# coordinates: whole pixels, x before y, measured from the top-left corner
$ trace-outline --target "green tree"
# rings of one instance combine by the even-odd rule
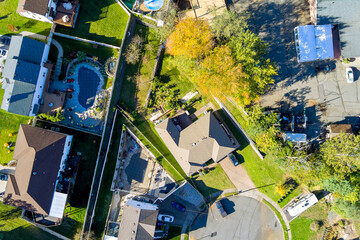
[[[360,135],[357,136],[352,134],[341,134],[333,138],[327,140],[320,148],[322,157],[328,166],[331,167],[338,179],[343,179],[353,173],[358,172],[360,165]]]
[[[205,56],[214,47],[213,35],[208,22],[204,20],[187,17],[177,23],[174,31],[170,35],[167,41],[166,46],[168,53],[175,56],[180,55],[186,56],[190,58],[197,58]]]
[[[355,219],[360,219],[360,204],[358,203],[352,203],[348,201],[346,201],[342,199],[336,199],[334,203],[333,208],[336,212],[346,218]]]
[[[250,15],[246,12],[238,13],[231,8],[230,11],[223,11],[223,13],[222,14],[215,17],[212,22],[212,27],[214,34],[219,41],[223,42],[227,42],[231,37],[235,36],[240,33],[243,33],[248,27],[247,21]]]

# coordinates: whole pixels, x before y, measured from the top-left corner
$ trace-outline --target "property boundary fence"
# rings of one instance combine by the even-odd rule
[[[53,36],[54,35],[70,39],[81,41],[93,44],[97,44],[102,46],[118,49],[120,49],[121,48],[113,45],[100,42],[95,41],[82,38],[74,36],[64,34],[56,32],[53,32]]]
[[[218,98],[214,97],[215,100],[219,105],[226,113],[230,118],[235,125],[240,129],[240,131],[242,134],[246,139],[253,149],[262,160],[264,159],[264,157],[261,153],[257,148],[255,144],[251,138],[250,138],[246,132],[242,127],[240,124],[232,114],[226,107]]]
[[[106,132],[106,128],[108,124],[109,117],[112,111],[111,106],[111,102],[114,96],[115,86],[117,79],[123,80],[117,77],[118,71],[120,68],[120,75],[124,72],[123,67],[124,69],[124,64],[120,66],[120,61],[122,55],[122,51],[126,38],[128,34],[130,24],[132,19],[130,14],[126,9],[125,11],[129,17],[124,34],[121,44],[119,48],[119,54],[116,71],[114,75],[115,77],[113,82],[111,94],[110,99],[110,103],[108,113],[105,118],[105,128],[103,132],[99,150],[96,163],[95,170],[92,181],[91,190],[90,195],[89,193],[89,198],[85,215],[85,218],[82,230],[81,240],[82,238],[88,239],[90,235],[91,226],[95,212],[95,208],[97,203],[98,194],[101,186],[101,180],[106,163],[106,159],[110,144],[111,139],[106,139],[110,141],[104,142],[104,136]],[[99,181],[96,195],[89,224],[88,229],[85,229],[86,227],[88,215],[89,208],[91,201],[95,179],[97,175],[96,172],[98,169],[98,165],[101,156],[103,144],[108,144],[106,150],[106,157],[101,159],[103,162],[103,166],[101,170],[101,177]],[[89,233],[84,237],[85,230]],[[117,83],[121,85],[121,82]],[[111,135],[113,130],[111,129]]]

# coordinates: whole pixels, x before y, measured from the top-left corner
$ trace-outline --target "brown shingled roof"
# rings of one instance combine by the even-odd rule
[[[46,13],[48,9],[48,6],[49,0],[26,0],[24,6],[24,10],[25,10],[45,16]]]
[[[10,177],[6,187],[4,202],[6,204],[36,212],[37,213],[48,215],[50,210],[56,182],[61,160],[63,153],[67,135],[27,125],[20,125],[13,157],[17,162],[17,166],[14,175]]]

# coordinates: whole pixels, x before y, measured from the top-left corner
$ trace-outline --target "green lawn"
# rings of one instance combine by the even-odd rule
[[[35,239],[40,240],[47,240],[58,239],[50,234],[39,229],[31,224],[20,218],[21,214],[21,210],[4,204],[0,201],[0,239],[5,239],[3,240],[12,239],[31,240]]]
[[[74,29],[72,28],[61,26],[56,26],[56,32],[58,32],[83,38],[105,43],[111,44],[116,46],[120,46],[124,33],[129,16],[126,13],[116,2],[115,0],[103,0],[99,1],[95,0],[80,0],[80,8],[79,13],[76,24]]]
[[[170,226],[169,228],[168,235],[166,239],[167,240],[180,240],[181,238],[181,233],[182,227],[174,226]]]
[[[98,57],[98,61],[102,64],[104,64],[107,59],[111,57],[113,57],[118,58],[119,54],[119,50],[117,49],[101,46],[97,46],[95,49],[92,44],[80,41],[70,39],[57,36],[52,37],[59,42],[62,45],[64,53],[63,58],[69,58],[69,54],[74,51],[76,52],[78,51],[82,51],[86,53],[90,56]],[[105,82],[104,87],[107,88],[111,86],[113,82],[113,78],[109,78],[105,77],[104,80]],[[51,50],[49,56],[51,56],[56,55]],[[64,64],[62,70],[65,71]],[[53,47],[50,49],[53,50]]]
[[[73,239],[76,234],[81,231],[85,216],[86,209],[91,187],[92,179],[96,163],[99,146],[101,139],[100,137],[66,128],[61,128],[61,132],[73,135],[74,137],[71,150],[71,154],[81,153],[81,158],[76,176],[76,180],[69,197],[69,202],[65,211],[65,215],[63,223],[59,226],[51,228],[55,231],[69,238]],[[51,123],[46,123],[38,120],[37,126],[49,129],[51,127]]]
[[[150,87],[150,79],[151,75],[154,65],[156,54],[159,44],[159,39],[156,37],[154,29],[147,27],[141,24],[136,24],[134,35],[138,35],[142,37],[145,41],[144,45],[148,44],[153,47],[153,51],[147,51],[144,49],[138,63],[134,65],[130,64],[127,64],[125,70],[125,74],[122,85],[122,89],[128,89],[122,93],[120,97],[120,102],[124,103],[131,111],[135,110],[138,107],[144,106],[146,96],[148,91]]]
[[[115,122],[114,129],[110,145],[109,154],[107,159],[99,192],[95,209],[95,213],[92,224],[92,230],[97,238],[101,238],[105,226],[108,213],[112,197],[113,192],[110,190],[114,174],[116,163],[121,134],[121,129],[123,122],[122,118],[117,117]]]
[[[39,34],[45,35],[49,35],[51,26],[51,24],[23,17],[16,13],[17,8],[18,4],[18,0],[6,0],[0,3],[0,35],[11,34],[17,34],[23,31],[27,31]],[[18,32],[13,32],[9,31],[8,26],[9,24],[14,26],[18,28]]]
[[[27,117],[19,115],[9,113],[3,110],[0,110],[0,138],[2,142],[0,144],[0,164],[2,165],[6,165],[11,159],[12,161],[14,146],[16,141],[17,135],[18,130],[21,123],[26,124],[27,124],[30,118],[31,117]],[[7,144],[13,143],[12,147],[10,147],[11,152],[9,154],[8,152],[8,148],[4,146],[5,143],[9,143]],[[2,101],[4,90],[0,88],[0,101]],[[12,136],[9,136],[10,133],[12,133]]]
[[[290,226],[292,233],[293,240],[294,239],[302,239],[311,240],[320,239],[325,228],[325,225],[330,208],[324,200],[320,200],[320,201],[303,213],[298,217],[292,221],[290,222]],[[310,230],[310,224],[314,221],[322,221],[324,224],[317,233]]]
[[[221,165],[218,164],[206,174],[203,176],[199,176],[199,175],[191,178],[192,182],[203,196],[206,197],[210,196],[210,194],[227,189],[234,189],[235,187],[226,174],[222,168]]]

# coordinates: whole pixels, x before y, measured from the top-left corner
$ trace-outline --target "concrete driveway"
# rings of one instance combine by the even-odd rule
[[[275,83],[262,97],[261,104],[265,107],[279,108],[285,102],[292,106],[304,109],[304,107],[314,107],[312,119],[309,123],[315,133],[320,131],[322,123],[335,122],[353,123],[357,121],[360,114],[359,102],[360,96],[360,81],[358,80],[350,84],[346,84],[345,66],[338,61],[321,61],[317,63],[298,63],[296,57],[296,52],[294,42],[294,35],[293,31],[296,26],[310,24],[310,14],[308,1],[300,0],[239,0],[234,2],[235,9],[240,12],[246,10],[251,14],[249,21],[249,25],[251,30],[259,35],[263,40],[269,44],[269,52],[268,57],[275,63],[278,68],[278,74],[275,78]],[[315,66],[329,64],[337,68],[329,73],[316,73]],[[355,61],[348,65],[355,67],[355,79],[359,79],[360,71],[360,61]]]
[[[228,215],[223,218],[220,214],[217,208],[213,205],[208,212],[199,215],[194,222],[189,233],[189,239],[234,240],[279,240],[284,239],[284,233],[281,225],[276,216],[268,206],[257,200],[252,198],[239,196],[234,196],[221,200],[225,210],[227,211]]]
[[[226,158],[220,161],[220,164],[223,169],[229,178],[235,186],[237,189],[241,189],[243,191],[256,188],[255,184],[254,184],[244,168],[243,168],[242,164],[240,164],[236,166],[234,166],[231,160],[227,157]]]

